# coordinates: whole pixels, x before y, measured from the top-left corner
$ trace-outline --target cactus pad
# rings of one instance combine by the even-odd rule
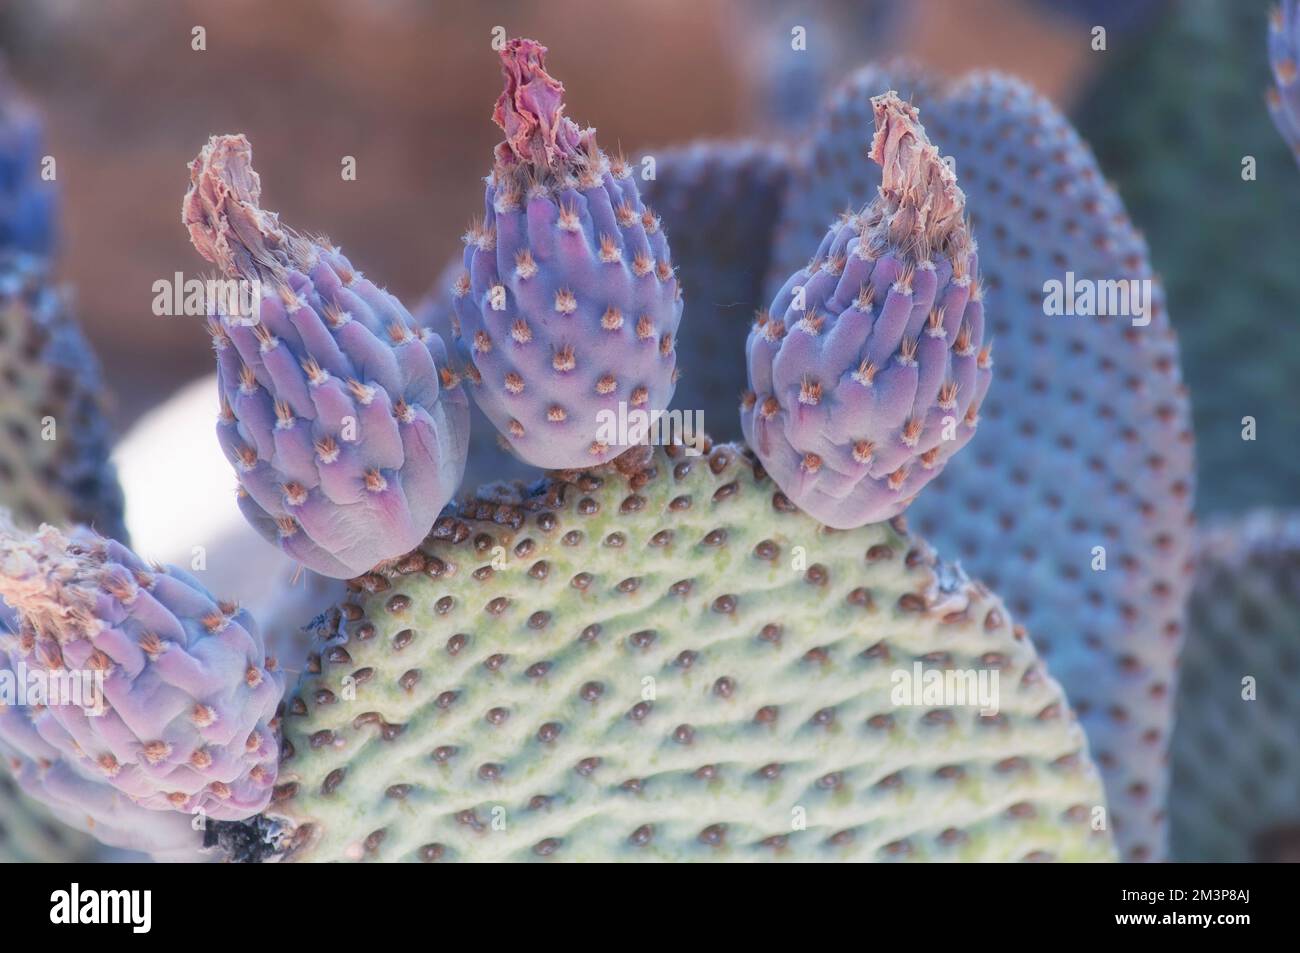
[[[1082,735],[1060,690],[996,598],[937,557],[898,522],[834,533],[797,511],[747,454],[723,444],[693,458],[674,447],[552,481],[512,506],[483,502],[456,518],[444,517],[424,546],[384,574],[369,574],[322,626],[320,649],[284,712],[287,757],[269,814],[295,823],[290,856],[307,860],[1059,859],[1108,860],[1110,836],[1089,824],[1102,793]],[[982,718],[976,707],[893,704],[892,674],[916,665],[1000,673],[998,714]]]
[[[0,62],[0,249],[44,255],[54,251],[57,196],[54,182],[43,179],[41,174],[45,148],[43,126],[38,111],[18,94],[4,64]]]
[[[1300,673],[1300,514],[1257,510],[1244,517],[1220,523],[1198,534],[1198,570],[1189,608],[1189,631],[1181,665],[1172,754],[1171,851],[1176,860],[1188,862],[1300,861],[1300,752],[1297,748],[1297,728],[1300,724],[1300,696],[1294,688]]]

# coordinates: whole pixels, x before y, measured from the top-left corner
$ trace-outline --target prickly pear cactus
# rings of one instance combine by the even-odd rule
[[[16,674],[9,687],[38,680],[49,687],[40,699],[0,706],[0,749],[23,788],[68,823],[93,833],[109,845],[164,852],[193,848],[192,815],[239,821],[259,812],[270,798],[279,748],[273,717],[285,682],[274,660],[266,658],[256,624],[235,604],[214,599],[194,578],[175,568],[150,567],[123,546],[81,527],[67,534],[47,524],[31,535],[18,530],[0,513],[0,595],[17,617],[0,642],[4,667]],[[56,679],[58,673],[81,674],[80,680]]]
[[[20,523],[33,528],[42,521],[86,523],[116,538],[125,539],[121,490],[108,457],[113,438],[106,416],[106,398],[97,361],[70,312],[66,293],[54,285],[46,261],[26,254],[0,252],[0,504],[9,508]]]
[[[555,480],[514,506],[485,503],[441,522],[425,545],[387,573],[367,575],[324,627],[318,655],[285,708],[286,759],[270,813],[296,824],[289,856],[303,860],[1109,859],[1109,835],[1089,823],[1102,802],[1101,787],[1067,702],[999,601],[897,525],[877,524],[847,533],[829,531],[798,511],[744,452],[726,444],[696,458],[674,449]],[[895,703],[896,672],[914,667],[998,673],[997,713],[983,718],[976,707]]]
[[[684,309],[678,336],[678,383],[671,406],[687,412],[703,411],[705,428],[717,439],[739,439],[742,430],[735,411],[748,384],[738,342],[743,341],[757,311],[767,306],[762,285],[769,266],[773,235],[789,178],[790,157],[786,147],[751,141],[719,141],[655,152],[655,177],[641,183],[642,197],[660,216],[672,237],[679,281],[683,289]]]
[[[494,482],[537,479],[537,470],[517,457],[510,449],[509,442],[496,428],[474,400],[469,402],[469,439],[465,472],[460,495],[474,495],[477,489]],[[431,331],[445,340],[454,340],[456,321],[453,302],[459,278],[465,271],[459,256],[445,268],[424,297],[411,312],[418,327]]]
[[[1300,672],[1300,513],[1263,510],[1217,524],[1197,534],[1198,575],[1189,606],[1190,627],[1183,657],[1172,752],[1171,849],[1175,860],[1192,862],[1300,861],[1300,756],[1296,743],[1300,699],[1294,687]]]
[[[997,373],[980,411],[980,436],[915,500],[911,522],[1002,595],[1028,627],[1078,711],[1106,781],[1115,829],[1125,860],[1159,859],[1164,853],[1164,810],[1167,782],[1164,758],[1171,729],[1175,663],[1183,632],[1183,604],[1189,581],[1189,533],[1193,488],[1191,431],[1176,342],[1157,283],[1150,283],[1149,324],[1138,326],[1126,316],[1048,317],[1043,306],[1047,281],[1152,279],[1146,248],[1083,142],[1054,107],[1015,79],[976,74],[943,89],[904,71],[892,78],[872,68],[855,76],[833,97],[789,192],[775,260],[783,267],[799,267],[808,238],[822,234],[847,203],[864,201],[876,193],[876,168],[863,154],[862,139],[871,122],[871,97],[893,87],[918,104],[927,131],[942,153],[951,155],[967,196],[990,320],[985,334],[997,340]]]

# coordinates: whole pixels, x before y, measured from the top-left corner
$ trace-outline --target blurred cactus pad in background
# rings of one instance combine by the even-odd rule
[[[1300,859],[1300,600],[1296,600],[1300,432],[1287,389],[1300,371],[1300,274],[1288,252],[1300,236],[1300,3],[974,0],[479,5],[319,2],[88,5],[52,0],[2,10],[0,18],[0,580],[0,861],[322,862],[333,861],[1264,861]],[[344,36],[352,68],[340,72],[319,50]]]
[[[1198,434],[1198,508],[1202,513],[1241,512],[1259,505],[1294,505],[1300,485],[1300,420],[1290,407],[1289,395],[1300,375],[1300,332],[1297,325],[1300,273],[1289,254],[1271,255],[1267,249],[1294,247],[1300,204],[1294,150],[1271,123],[1265,93],[1273,81],[1268,59],[1270,1],[1182,0],[1175,13],[1160,19],[1139,43],[1120,51],[1080,106],[1080,130],[1092,144],[1102,168],[1115,183],[1151,247],[1153,267],[1163,280],[1179,341]],[[1256,420],[1256,440],[1240,440],[1246,416]]]

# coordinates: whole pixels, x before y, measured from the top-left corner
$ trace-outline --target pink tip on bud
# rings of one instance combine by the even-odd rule
[[[220,135],[211,137],[198,156],[190,165],[191,184],[182,205],[182,222],[188,231],[192,244],[205,259],[218,266],[226,276],[257,279],[273,274],[278,270],[293,242],[293,234],[281,227],[276,214],[260,209],[260,178],[252,168],[250,144],[244,135]]]
[[[102,570],[104,540],[89,530],[77,527],[70,536],[54,526],[43,524],[33,533],[16,527],[8,510],[0,509],[0,596],[39,636],[62,643],[96,635],[104,625],[96,614],[102,592],[112,595],[112,585],[124,586],[126,581],[105,579]]]
[[[965,197],[952,170],[927,137],[915,106],[901,100],[895,91],[872,98],[875,130],[869,155],[882,169],[881,196],[885,203],[885,216],[889,237],[896,242],[909,242],[924,261],[931,249],[943,250],[956,237],[962,246],[969,243],[963,220]]]
[[[548,74],[543,63],[547,48],[531,39],[511,39],[500,52],[506,85],[494,107],[493,120],[505,133],[506,139],[496,147],[497,161],[505,165],[521,162],[545,169],[553,168],[579,154],[581,135],[577,125],[563,115],[563,84]]]

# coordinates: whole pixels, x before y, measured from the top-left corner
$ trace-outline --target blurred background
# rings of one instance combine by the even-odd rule
[[[599,127],[602,143],[632,152],[704,136],[751,134],[796,138],[822,96],[852,68],[871,59],[912,58],[942,76],[991,67],[1025,77],[1070,112],[1152,243],[1155,266],[1167,282],[1196,406],[1198,432],[1239,430],[1242,414],[1263,415],[1300,371],[1300,347],[1279,332],[1300,296],[1293,256],[1260,254],[1272,242],[1285,249],[1300,231],[1300,175],[1263,109],[1266,0],[661,0],[651,3],[570,0],[464,3],[423,0],[15,0],[0,7],[0,46],[18,83],[44,112],[62,196],[61,272],[75,289],[82,319],[112,381],[119,430],[211,366],[207,337],[193,319],[153,317],[151,283],[176,271],[204,273],[178,221],[189,161],[211,133],[243,131],[253,142],[266,204],[299,229],[329,235],[364,270],[414,308],[459,245],[459,236],[481,203],[481,183],[497,133],[489,114],[500,85],[491,29],[538,37],[551,48],[550,65],[569,90],[570,115]],[[1280,473],[1203,457],[1202,506],[1224,510],[1287,501],[1300,479],[1300,453],[1287,453]],[[1259,156],[1259,182],[1242,183],[1239,162],[1244,152]],[[806,28],[808,50],[795,56],[789,42],[793,26]],[[357,180],[342,181],[340,162],[356,156]],[[1295,414],[1275,418],[1295,446]],[[1106,50],[1092,49],[1092,28],[1107,29]],[[192,49],[194,27],[204,27],[206,50]]]

